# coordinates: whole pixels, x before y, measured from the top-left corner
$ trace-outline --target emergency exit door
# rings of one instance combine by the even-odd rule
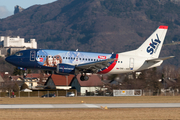
[[[133,70],[134,66],[134,58],[130,58],[129,62],[129,66],[130,70]]]
[[[36,53],[35,51],[30,51],[30,61],[35,61]]]

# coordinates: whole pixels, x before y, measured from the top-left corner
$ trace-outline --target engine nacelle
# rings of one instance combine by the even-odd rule
[[[58,63],[56,72],[59,73],[63,73],[74,74],[75,68],[75,66],[66,64],[59,64]]]

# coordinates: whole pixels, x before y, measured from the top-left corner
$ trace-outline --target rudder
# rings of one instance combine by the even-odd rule
[[[160,27],[159,25],[159,29],[158,27],[155,32],[135,51],[139,54],[137,55],[150,58],[158,58],[163,44],[165,37],[167,32],[168,26],[165,26],[161,25]]]

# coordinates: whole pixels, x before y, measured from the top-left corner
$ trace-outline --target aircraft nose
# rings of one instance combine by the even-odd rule
[[[10,57],[6,57],[5,60],[5,61],[10,62]]]
[[[11,56],[7,57],[6,56],[5,61],[7,61],[9,63],[13,64],[13,60]]]

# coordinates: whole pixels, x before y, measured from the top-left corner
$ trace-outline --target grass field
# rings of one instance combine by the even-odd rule
[[[9,109],[1,110],[0,111],[0,119],[3,120],[29,120],[62,120],[60,119],[67,120],[153,120],[157,119],[160,120],[176,120],[180,119],[180,108],[162,108],[164,109],[158,108],[145,108],[131,109],[127,108],[129,109],[110,109],[106,110],[100,109],[13,109],[7,110]]]
[[[179,103],[180,101],[180,96],[138,96],[136,97],[64,97],[46,98],[31,97],[17,98],[10,98],[6,97],[4,98],[0,98],[0,104],[71,104],[69,103],[77,104],[81,103],[82,100],[85,103]]]
[[[67,120],[121,120],[143,120],[147,119],[152,120],[153,119],[169,120],[180,119],[180,108],[122,108],[118,109],[106,109],[108,110],[102,109],[0,109],[0,119],[5,120],[17,119],[28,120],[37,120],[42,119],[47,120],[51,119],[56,120],[62,119]],[[70,97],[72,98],[67,97],[47,98],[0,98],[0,104],[59,104],[76,103],[80,104],[82,100],[85,103],[179,103],[180,101],[180,97],[178,96],[142,96],[140,97]]]

